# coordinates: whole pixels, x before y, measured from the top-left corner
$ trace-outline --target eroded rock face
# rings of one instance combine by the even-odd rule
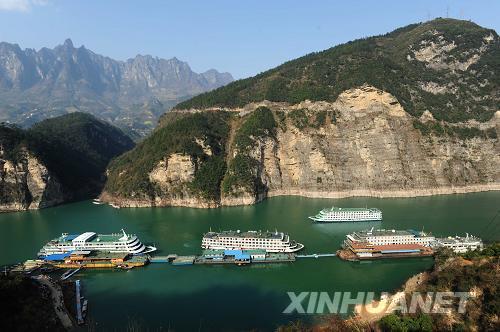
[[[215,207],[215,203],[203,199],[193,194],[189,187],[189,185],[194,178],[198,163],[193,157],[184,154],[174,153],[160,161],[149,174],[150,181],[155,187],[155,194],[148,204],[155,206],[182,206],[205,207]],[[122,200],[120,206],[135,206],[133,200]]]
[[[431,136],[425,137],[418,131],[414,129],[410,118],[393,116],[384,111],[357,117],[354,121],[344,121],[341,117],[336,125],[329,125],[323,133],[305,134],[294,129],[279,133],[278,138],[280,145],[276,158],[279,162],[281,177],[279,183],[272,182],[269,187],[269,195],[295,194],[307,196],[320,196],[329,197],[357,195],[382,196],[413,196],[431,194],[448,190],[451,194],[455,187],[479,186],[499,188],[500,174],[497,166],[500,161],[498,153],[498,142],[476,138],[466,142],[451,140]]]
[[[467,50],[457,55],[461,58],[461,60],[455,59],[455,56],[450,57],[451,52],[456,49],[458,45],[453,41],[445,40],[447,39],[436,30],[433,33],[437,40],[423,40],[419,46],[408,55],[408,60],[410,61],[414,59],[424,63],[427,67],[438,70],[445,69],[467,71],[470,66],[478,62],[482,54],[486,52],[490,46],[495,40],[495,36],[491,33],[483,37],[481,45],[477,49]]]
[[[179,154],[172,154],[172,155],[159,162],[155,168],[149,174],[150,181],[157,184],[161,187],[164,187],[172,183],[179,182],[177,183],[190,182],[194,177],[195,167],[195,163],[190,156]]]
[[[337,117],[335,123],[331,122],[320,128],[299,129],[288,123],[286,130],[278,129],[277,140],[269,139],[260,150],[261,168],[260,172],[267,190],[261,194],[270,196],[292,194],[317,197],[335,197],[365,195],[372,196],[413,196],[495,189],[500,189],[500,159],[498,139],[475,138],[463,140],[446,136],[424,135],[413,126],[414,118],[408,115],[393,96],[369,86],[343,92],[335,103],[310,103],[315,112],[336,110]],[[498,127],[498,120],[495,116],[490,122],[491,127]],[[436,121],[426,112],[425,121]]]
[[[38,158],[27,152],[23,152],[23,158],[16,162],[0,158],[0,211],[16,211],[30,209],[37,209],[51,206],[59,204],[64,201],[64,195],[59,182],[54,175],[49,172],[44,164]]]
[[[269,196],[282,195],[299,195],[313,197],[338,197],[357,196],[402,197],[491,190],[500,190],[500,147],[497,138],[485,137],[463,138],[447,135],[424,134],[414,127],[414,121],[432,123],[437,122],[428,111],[418,119],[409,115],[392,95],[367,85],[343,92],[334,103],[306,101],[296,105],[266,102],[266,106],[273,110],[277,124],[275,136],[255,139],[248,156],[257,161],[254,171],[261,184],[256,191],[242,187],[232,188],[231,194],[222,192],[220,202],[207,203],[188,190],[189,183],[194,177],[197,163],[188,156],[174,154],[159,162],[149,176],[151,181],[161,188],[161,193],[149,205],[180,205],[202,207],[254,204]],[[310,120],[323,111],[327,115],[323,124],[297,128],[287,114],[295,110],[305,110]],[[488,122],[480,124],[468,123],[454,123],[453,126],[473,126],[498,132],[500,127],[500,116],[496,115]],[[226,158],[228,163],[239,153],[231,140],[225,151],[232,151],[230,156]],[[241,115],[241,109],[233,110]]]

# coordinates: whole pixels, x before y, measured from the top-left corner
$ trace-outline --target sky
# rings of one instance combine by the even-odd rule
[[[148,54],[164,58],[176,57],[189,63],[192,69],[199,72],[214,68],[220,71],[229,72],[237,79],[252,76],[290,60],[309,53],[322,50],[355,39],[385,33],[409,24],[428,20],[437,17],[449,17],[471,20],[482,26],[500,31],[500,1],[434,0],[411,1],[399,0],[363,1],[359,0],[325,1],[308,0],[300,1],[289,0],[257,1],[219,0],[202,1],[180,0],[171,1],[149,0],[134,1],[120,0],[0,0],[0,41],[19,44],[23,48],[54,47],[70,37],[76,47],[83,45],[95,52],[119,60],[124,60],[140,54]]]

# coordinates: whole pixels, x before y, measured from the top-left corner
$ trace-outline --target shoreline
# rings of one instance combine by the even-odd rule
[[[407,190],[381,190],[361,189],[345,191],[335,191],[329,192],[301,190],[297,189],[283,190],[270,190],[267,195],[248,204],[227,205],[215,204],[199,204],[187,203],[187,199],[179,200],[175,200],[168,203],[164,201],[159,204],[153,200],[149,201],[144,199],[138,200],[116,197],[106,192],[100,195],[101,201],[107,204],[113,204],[120,208],[164,207],[186,207],[206,209],[233,206],[243,206],[254,205],[261,202],[267,198],[282,196],[298,196],[308,198],[333,198],[337,199],[355,197],[392,198],[411,198],[433,196],[443,195],[462,194],[495,191],[500,191],[500,183],[492,183],[488,184],[480,184],[465,186],[426,188],[422,188]],[[199,200],[198,198],[193,198],[193,202]]]
[[[492,183],[490,184],[484,184],[464,186],[428,188],[422,188],[407,190],[382,190],[360,189],[345,191],[324,192],[316,191],[288,190],[274,190],[269,192],[267,197],[288,196],[300,196],[310,198],[338,198],[361,197],[388,198],[409,198],[444,195],[459,194],[494,191],[500,191],[500,183]]]
[[[42,276],[32,279],[49,289],[50,293],[53,303],[54,310],[62,325],[65,329],[69,330],[75,327],[74,326],[71,316],[68,312],[64,299],[63,291],[61,285],[57,284],[54,280],[47,276]]]

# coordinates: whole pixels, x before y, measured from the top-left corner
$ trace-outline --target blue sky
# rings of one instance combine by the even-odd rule
[[[76,46],[84,45],[97,53],[123,60],[139,54],[148,54],[165,58],[176,57],[189,63],[194,70],[200,72],[211,68],[232,73],[235,78],[248,77],[292,59],[314,51],[318,51],[354,39],[387,32],[401,26],[441,16],[472,20],[481,25],[499,31],[500,1],[439,1],[435,0],[413,1],[398,0],[392,1],[283,1],[279,0],[255,1],[222,0],[198,1],[178,0],[174,1],[60,0],[0,0],[0,41],[17,43],[23,48],[53,47],[70,37]]]

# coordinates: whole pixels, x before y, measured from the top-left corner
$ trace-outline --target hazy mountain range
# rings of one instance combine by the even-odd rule
[[[71,40],[67,39],[64,43],[52,49],[44,48],[37,51],[33,49],[22,49],[16,44],[0,43],[0,121],[6,121],[28,126],[43,119],[79,110],[93,114],[127,130],[143,134],[155,126],[158,116],[180,101],[224,85],[234,80],[230,73],[220,73],[213,69],[198,74],[192,71],[188,64],[175,58],[163,59],[146,55],[138,55],[134,58],[122,62],[95,53],[82,46],[76,49]]]

